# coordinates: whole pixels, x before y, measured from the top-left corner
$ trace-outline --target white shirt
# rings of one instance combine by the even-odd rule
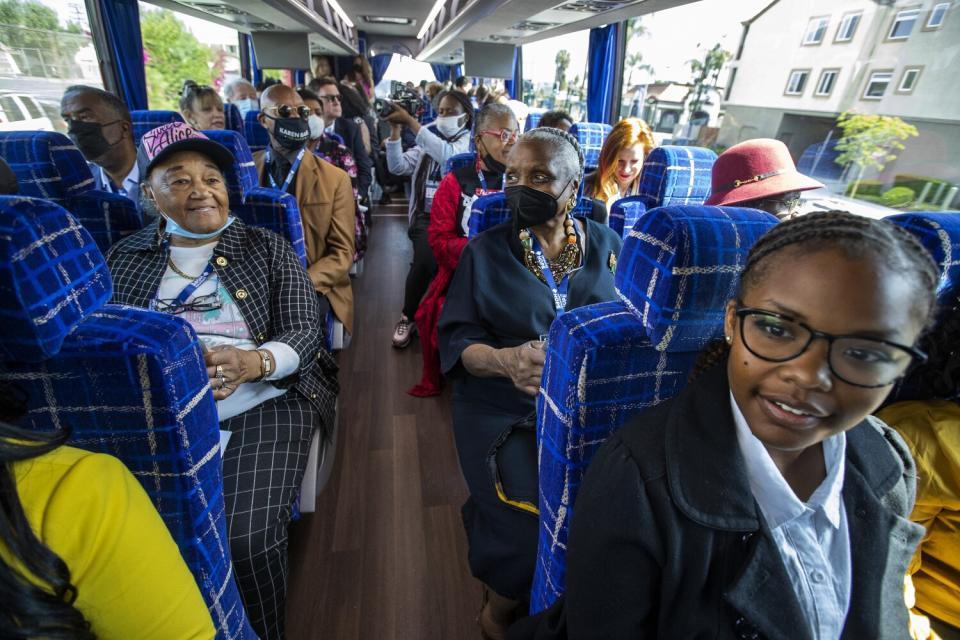
[[[240,414],[272,398],[283,395],[287,390],[278,388],[266,381],[283,379],[296,371],[300,363],[299,355],[287,344],[274,341],[264,343],[258,347],[235,301],[214,272],[187,300],[191,301],[200,296],[217,294],[221,303],[221,308],[209,311],[187,311],[177,315],[192,325],[205,349],[226,345],[246,350],[268,349],[274,357],[274,371],[263,381],[242,383],[227,399],[217,401],[218,419],[222,421]],[[204,270],[212,257],[216,242],[196,247],[170,247],[170,257],[179,270],[190,276],[199,276]],[[159,299],[175,299],[191,281],[177,274],[168,265],[162,279],[157,295]]]
[[[469,131],[465,133],[453,142],[448,142],[427,129],[429,125],[423,125],[416,136],[416,145],[404,152],[401,140],[387,140],[385,146],[388,169],[392,174],[400,176],[414,176],[419,169],[420,163],[426,160],[423,155],[428,155],[438,163],[440,179],[442,177],[446,161],[451,156],[469,151],[470,139]],[[424,211],[429,212],[434,194],[441,179],[434,180],[429,175],[426,182],[425,202],[423,204]],[[411,194],[407,216],[412,220],[416,205],[416,200]]]
[[[827,476],[806,503],[801,502],[785,480],[764,446],[753,434],[731,393],[731,403],[740,451],[743,456],[751,490],[770,529],[815,640],[837,640],[841,635],[849,607],[851,586],[851,561],[848,523],[842,500],[844,478],[846,438],[843,432],[822,441]]]
[[[100,185],[102,189],[112,193],[122,195],[130,199],[139,206],[139,186],[140,176],[138,163],[134,161],[133,168],[123,180],[119,188],[115,188],[110,177],[105,170],[97,165],[93,165],[100,171]]]

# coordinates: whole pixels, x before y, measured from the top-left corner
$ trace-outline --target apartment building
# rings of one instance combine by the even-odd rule
[[[732,62],[725,103],[725,116],[717,143],[728,146],[749,138],[770,137],[784,141],[797,159],[806,148],[833,135],[837,116],[846,111],[898,116],[919,128],[919,136],[906,142],[906,149],[876,177],[890,184],[896,175],[924,175],[960,184],[960,25],[960,0],[776,0],[744,24],[740,45]]]

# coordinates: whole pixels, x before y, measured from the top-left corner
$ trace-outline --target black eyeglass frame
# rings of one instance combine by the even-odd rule
[[[302,120],[307,120],[313,112],[305,105],[294,107],[290,105],[282,104],[280,105],[273,105],[262,109],[261,112],[269,118],[277,119],[277,117],[282,118],[288,118],[293,117],[294,113]],[[276,117],[267,113],[267,111],[272,109],[276,113]],[[280,109],[287,109],[286,116]]]
[[[213,292],[202,296],[198,296],[189,302],[178,305],[171,304],[176,300],[175,298],[161,299],[156,299],[152,301],[151,310],[174,315],[178,315],[188,311],[205,312],[217,310],[223,308],[223,301],[217,292]]]
[[[803,354],[817,338],[823,338],[828,342],[827,357],[827,364],[833,376],[850,385],[862,388],[879,388],[889,386],[905,376],[913,365],[925,362],[928,358],[927,354],[913,347],[882,339],[853,334],[835,335],[816,330],[790,316],[765,309],[746,307],[739,303],[736,310],[742,343],[751,354],[762,360],[777,363],[787,362],[796,358]],[[832,362],[832,347],[834,342],[839,339],[854,339],[871,341],[900,349],[910,355],[912,360],[900,375],[888,382],[872,385],[866,385],[849,381],[837,372]],[[745,317],[751,315],[761,315],[776,318],[799,326],[807,331],[811,336],[798,352],[791,356],[783,358],[773,358],[759,354],[751,347],[745,337]]]

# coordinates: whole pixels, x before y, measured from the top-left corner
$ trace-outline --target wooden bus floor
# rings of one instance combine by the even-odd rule
[[[287,629],[290,640],[316,639],[333,640],[444,640],[480,637],[474,620],[481,604],[481,585],[470,576],[466,560],[466,541],[459,512],[467,492],[459,469],[450,420],[448,392],[439,397],[420,399],[405,393],[420,378],[421,356],[417,338],[402,352],[391,348],[390,339],[402,305],[404,279],[412,251],[406,232],[406,207],[390,206],[376,210],[362,276],[354,280],[356,327],[352,345],[339,355],[341,392],[337,463],[330,481],[319,497],[315,514],[306,514],[291,527],[290,578],[287,608]]]

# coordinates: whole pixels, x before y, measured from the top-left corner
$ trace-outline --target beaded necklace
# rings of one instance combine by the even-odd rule
[[[547,263],[556,281],[561,281],[570,273],[579,268],[581,260],[581,252],[574,227],[574,222],[568,213],[564,223],[564,228],[567,239],[566,244],[557,257],[552,260],[547,257]],[[519,237],[524,250],[524,261],[526,268],[542,282],[548,284],[534,250],[531,235],[528,229],[524,229],[519,232]]]

